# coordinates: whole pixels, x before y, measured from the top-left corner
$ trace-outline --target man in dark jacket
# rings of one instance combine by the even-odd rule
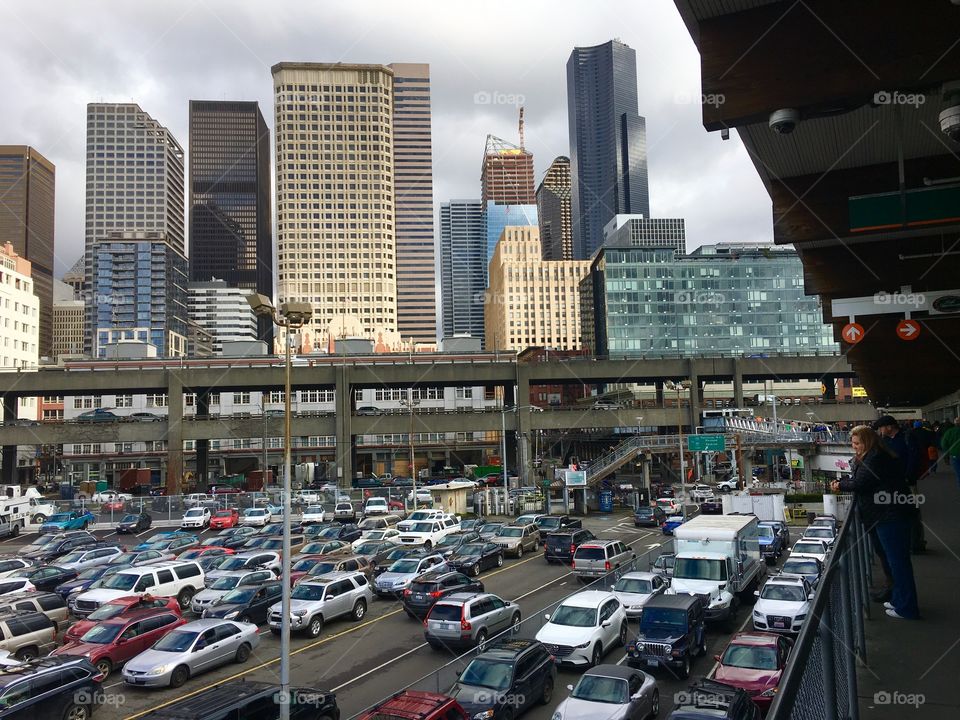
[[[896,419],[888,414],[875,421],[874,428],[880,436],[885,446],[896,458],[901,468],[902,474],[909,488],[908,493],[915,496],[920,475],[920,463],[916,448],[911,448],[910,443]],[[911,548],[914,553],[923,552],[926,547],[922,519],[920,515],[919,503],[913,503],[904,509],[904,514],[910,526]]]

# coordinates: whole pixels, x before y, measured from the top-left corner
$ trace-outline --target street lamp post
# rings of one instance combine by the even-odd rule
[[[269,316],[277,326],[285,329],[285,389],[284,393],[285,421],[284,426],[285,444],[282,500],[283,506],[282,531],[282,543],[280,665],[280,720],[290,720],[290,650],[291,586],[291,525],[290,521],[291,503],[291,383],[291,330],[299,329],[311,319],[312,307],[309,303],[289,302],[281,304],[279,314],[271,300],[262,294],[251,294],[247,299],[256,316]]]
[[[681,403],[681,391],[690,386],[688,381],[677,382],[667,381],[664,386],[671,390],[675,390],[677,394],[678,414],[678,444],[680,459],[681,491],[681,515],[686,520],[686,474],[684,458],[683,446],[682,423],[683,415]]]
[[[415,460],[414,439],[413,429],[414,427],[414,406],[419,404],[419,400],[415,402],[412,396],[412,387],[408,389],[408,399],[405,401],[401,400],[401,404],[407,405],[409,412],[409,435],[408,435],[410,459],[410,469],[412,482],[413,502],[413,508],[415,512],[418,508],[417,495],[417,484]]]

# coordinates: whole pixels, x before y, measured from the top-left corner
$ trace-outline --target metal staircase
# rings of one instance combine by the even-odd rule
[[[819,444],[845,442],[847,433],[813,432],[801,430],[784,423],[730,418],[728,422],[730,432],[724,434],[727,450],[734,449],[739,435],[741,447],[788,445],[793,446],[803,445],[814,446]],[[660,452],[676,452],[678,444],[678,434],[668,435],[635,435],[624,440],[604,455],[591,461],[586,470],[587,485],[594,485],[645,451]]]

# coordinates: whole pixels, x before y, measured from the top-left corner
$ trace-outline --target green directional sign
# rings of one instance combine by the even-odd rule
[[[723,435],[715,435],[699,434],[697,435],[691,435],[687,436],[687,442],[688,450],[692,452],[713,451],[726,451],[725,438]]]

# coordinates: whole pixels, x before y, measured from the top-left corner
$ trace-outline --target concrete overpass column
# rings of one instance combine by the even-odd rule
[[[2,465],[0,469],[0,478],[3,484],[17,484],[17,445],[3,445],[0,451],[0,461]],[[4,422],[17,420],[17,412],[18,398],[11,394],[3,393],[2,398],[2,418]]]
[[[664,382],[658,379],[655,383],[655,398],[657,406],[661,408],[664,407]]]
[[[184,403],[182,378],[174,372],[167,372],[168,419],[166,440],[167,444],[167,465],[166,488],[167,495],[175,495],[181,493],[181,483],[183,475],[183,437],[182,430]]]
[[[351,432],[352,406],[350,380],[350,369],[346,366],[339,366],[336,370],[336,383],[335,390],[336,408],[336,448],[335,452],[336,480],[338,486],[347,489],[351,488],[354,463],[354,455],[353,438]]]
[[[208,479],[209,459],[209,439],[205,438],[195,440],[196,454],[196,476],[198,484],[205,487]],[[199,418],[205,418],[209,416],[209,397],[210,393],[209,389],[204,389],[197,392],[196,397],[195,415]]]
[[[733,392],[733,407],[740,408],[744,406],[743,380],[742,371],[739,358],[734,359]]]
[[[512,465],[519,475],[522,470],[518,467],[517,450],[517,431],[509,429],[512,423],[516,423],[517,411],[506,413],[505,423],[507,427],[505,443],[506,443],[506,457],[502,459],[509,471]],[[511,383],[504,385],[504,408],[514,408],[519,404],[515,386]]]
[[[689,396],[690,400],[689,413],[689,432],[694,433],[697,427],[700,423],[700,415],[703,402],[703,390],[698,376],[694,371],[691,362],[691,370],[689,378],[691,385]]]

